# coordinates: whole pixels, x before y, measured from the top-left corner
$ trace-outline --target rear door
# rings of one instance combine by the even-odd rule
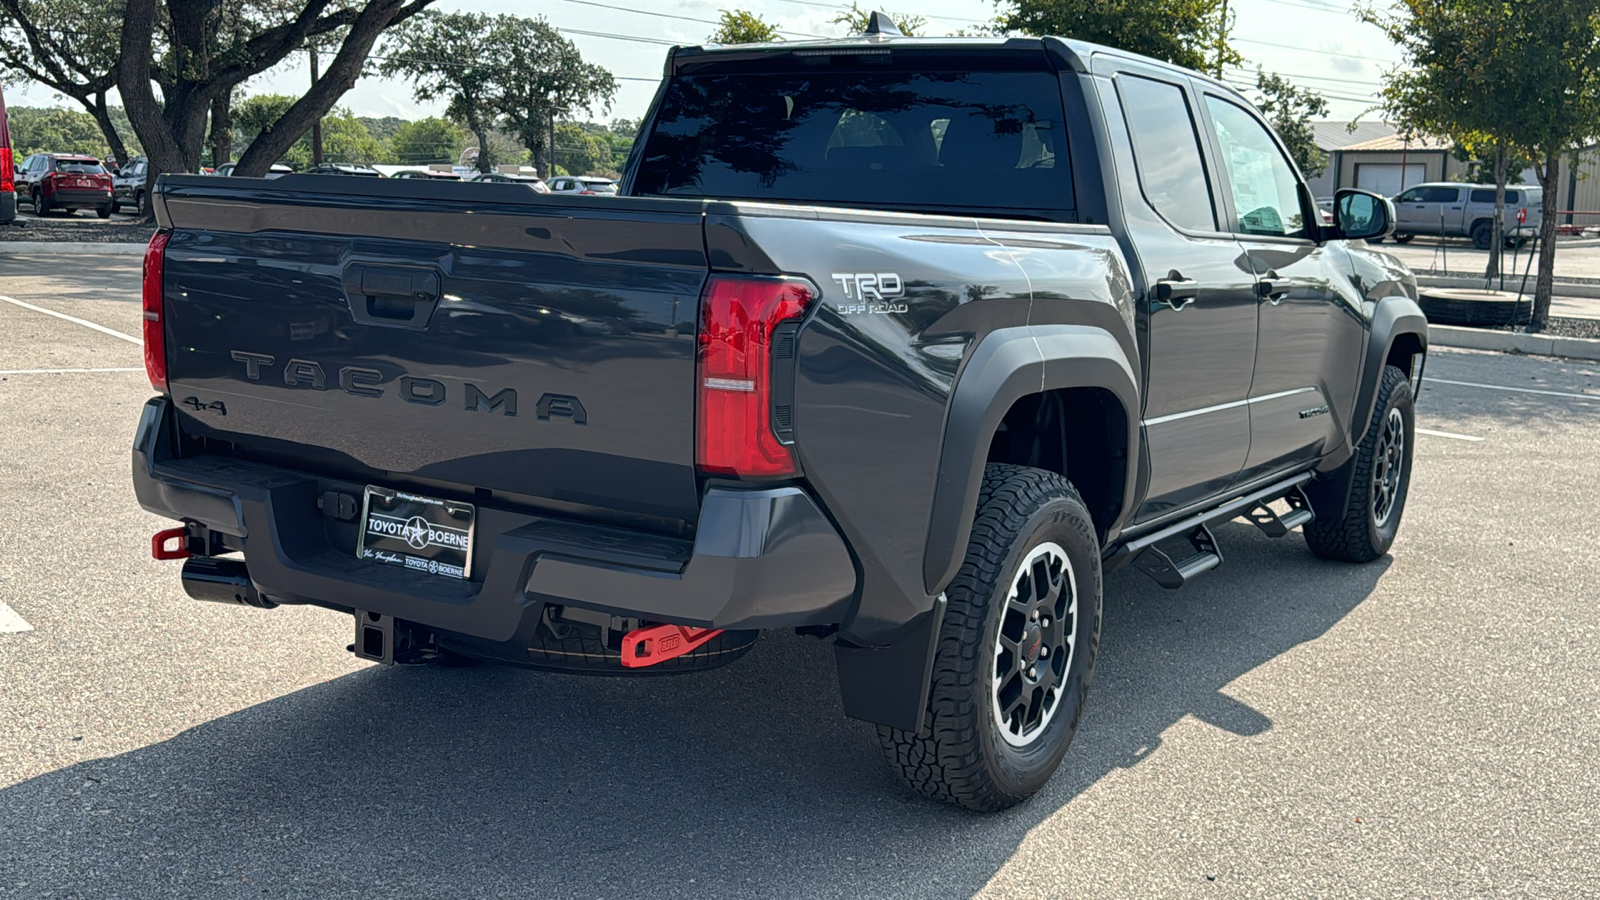
[[[1200,137],[1198,112],[1186,79],[1129,64],[1117,65],[1114,95],[1105,105],[1113,141],[1129,140],[1136,178],[1123,174],[1118,183],[1133,253],[1143,271],[1146,375],[1144,426],[1149,475],[1145,499],[1135,518],[1143,522],[1222,492],[1233,483],[1245,460],[1249,430],[1247,402],[1256,346],[1255,276],[1236,237],[1220,227]]]
[[[170,388],[185,430],[235,453],[290,467],[463,499],[504,494],[506,499],[692,520],[698,505],[694,459],[695,341],[698,300],[707,272],[699,202],[570,198],[561,203],[513,185],[288,176],[262,187],[240,180],[173,178],[162,197],[174,230],[167,252],[165,289]]]

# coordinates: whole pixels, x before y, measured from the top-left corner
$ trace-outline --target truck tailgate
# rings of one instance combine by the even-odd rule
[[[603,198],[553,199],[510,184],[441,184],[304,176],[276,180],[180,178],[167,181],[158,200],[159,218],[173,229],[164,264],[169,386],[185,432],[225,442],[243,455],[270,454],[273,462],[400,486],[442,485],[447,493],[495,492],[668,519],[692,519],[698,503],[694,466],[695,330],[698,300],[707,272],[700,202]]]

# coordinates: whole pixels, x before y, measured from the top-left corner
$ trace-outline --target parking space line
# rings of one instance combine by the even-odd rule
[[[1540,395],[1572,398],[1600,402],[1600,394],[1589,394],[1554,391],[1486,384],[1451,380],[1432,377],[1427,377],[1424,381],[1424,386],[1435,383],[1473,387],[1492,390]]]
[[[140,372],[145,370],[135,367],[103,367],[99,368],[55,368],[33,369],[0,370],[0,376],[50,374],[76,374],[99,373],[125,373]]]
[[[1417,427],[1415,429],[1416,433],[1431,436],[1476,442],[1484,441],[1484,437],[1465,435]]]
[[[142,345],[142,339],[126,334],[96,323],[63,313],[34,305],[5,295],[0,295],[0,301],[8,302],[20,307],[72,322],[135,344]]]
[[[33,630],[32,626],[18,615],[4,602],[0,600],[0,633],[19,633]]]

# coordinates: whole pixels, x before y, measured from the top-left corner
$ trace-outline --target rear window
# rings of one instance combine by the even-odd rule
[[[74,160],[62,159],[57,161],[56,171],[60,173],[73,174],[107,174],[105,169],[98,162],[87,160]]]
[[[769,74],[701,74],[676,77],[669,83],[645,148],[634,190],[637,194],[711,197],[906,208],[1069,209],[1073,206],[1060,94],[1055,77],[1047,72],[842,71],[834,67],[824,71]]]

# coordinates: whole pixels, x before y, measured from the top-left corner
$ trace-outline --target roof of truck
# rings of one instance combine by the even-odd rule
[[[913,49],[920,51],[954,50],[967,52],[1007,54],[1043,53],[1068,70],[1088,72],[1090,57],[1099,55],[1128,60],[1200,80],[1234,95],[1240,95],[1236,87],[1206,74],[1167,62],[1116,48],[1064,37],[919,37],[884,34],[863,34],[841,38],[749,44],[678,46],[669,51],[665,74],[670,77],[679,63],[771,55],[867,54],[892,49]]]

